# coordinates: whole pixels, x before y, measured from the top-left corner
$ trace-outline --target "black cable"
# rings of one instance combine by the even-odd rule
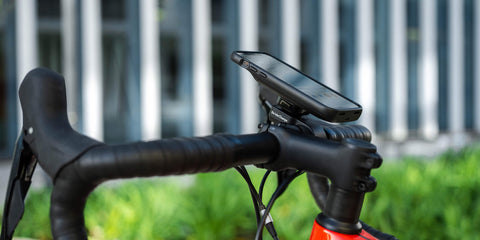
[[[260,224],[260,213],[265,211],[266,207],[265,206],[261,200],[254,186],[248,173],[248,172],[244,166],[234,168],[242,175],[246,181],[249,187],[253,202],[255,209],[257,220],[257,228]],[[277,237],[277,233],[274,226],[272,222],[268,222],[265,226],[270,234],[274,239],[278,239]],[[260,240],[263,238],[261,236]]]
[[[279,196],[285,189],[295,178],[303,173],[304,172],[299,170],[295,172],[295,173],[291,175],[280,184],[272,195],[272,196],[265,210],[261,219],[260,225],[258,226],[255,238],[255,240],[260,240],[262,237],[263,229],[266,223],[265,222],[275,201]],[[274,237],[274,239],[278,239],[276,238]]]
[[[264,187],[269,176],[271,172],[271,170],[267,170],[262,179],[259,188],[259,197],[262,202],[262,206],[263,204],[263,193]],[[273,224],[273,222],[268,222],[270,223],[265,223],[265,226],[274,240],[278,240],[277,233]],[[266,212],[265,208],[266,209],[264,205],[262,210],[264,210],[264,214]],[[260,236],[260,239],[262,239],[262,236]],[[257,226],[258,228],[258,223]]]
[[[246,170],[243,166],[239,167],[235,167],[235,168],[241,175],[244,178],[248,185],[251,196],[255,211],[257,226],[260,224],[260,212],[258,202],[258,196],[256,193],[256,191]]]
[[[271,170],[267,170],[262,179],[259,187],[259,197],[262,202],[263,199],[263,192],[266,181],[268,177],[271,172]]]

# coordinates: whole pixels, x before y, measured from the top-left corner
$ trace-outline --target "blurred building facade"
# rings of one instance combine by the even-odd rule
[[[480,131],[480,2],[472,0],[259,0],[59,0],[5,0],[1,2],[0,19],[0,157],[5,158],[11,154],[21,120],[16,89],[26,73],[35,66],[48,67],[64,75],[67,83],[69,116],[72,125],[81,132],[109,143],[116,143],[164,137],[202,135],[218,132],[243,133],[255,132],[257,124],[263,116],[257,102],[256,81],[229,59],[232,50],[259,50],[271,53],[360,103],[365,109],[359,122],[371,129],[378,144],[392,143],[392,151],[404,152],[410,142],[417,146],[433,146],[437,149],[465,144]]]

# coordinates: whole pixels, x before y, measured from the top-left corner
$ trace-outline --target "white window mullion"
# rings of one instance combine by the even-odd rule
[[[194,134],[195,136],[212,134],[213,130],[213,107],[212,74],[211,39],[211,4],[210,0],[197,0],[192,1],[193,21],[193,88],[194,124]]]
[[[463,20],[463,0],[450,0],[448,8],[449,10],[449,52],[449,59],[448,64],[450,68],[448,81],[449,97],[448,101],[449,105],[449,110],[448,114],[449,118],[449,130],[456,135],[464,130],[464,116],[465,112],[464,107],[465,102],[464,99],[464,56]]]
[[[338,0],[323,0],[321,3],[321,50],[321,62],[322,82],[331,88],[340,91],[339,76],[339,41],[338,37],[339,33],[338,12]]]
[[[437,136],[439,131],[438,116],[438,62],[436,38],[437,33],[436,28],[436,0],[424,0],[419,2],[420,8],[420,54],[419,85],[418,94],[419,92],[420,116],[420,133],[427,139],[433,139]]]
[[[101,10],[100,1],[94,0],[81,0],[82,28],[82,41],[83,45],[82,50],[82,95],[83,119],[83,129],[85,134],[99,140],[103,140],[103,83],[102,56],[101,21]]]
[[[296,68],[300,69],[300,26],[300,0],[282,0],[281,11],[281,16],[282,22],[281,26],[282,48],[282,57],[284,61]]]
[[[77,82],[77,74],[76,70],[77,66],[76,41],[76,32],[77,34],[76,21],[77,17],[76,4],[76,0],[61,0],[61,11],[62,31],[61,35],[62,39],[62,53],[63,72],[66,84],[67,104],[68,117],[70,122],[75,129],[78,121],[77,96],[78,89],[76,88]]]
[[[140,6],[140,38],[141,66],[140,70],[141,82],[141,94],[142,140],[148,140],[157,139],[161,137],[161,86],[160,63],[159,29],[157,17],[158,6],[156,0],[143,0],[139,2]]]
[[[251,77],[250,73],[244,70],[240,70],[240,95],[241,117],[241,133],[253,133],[258,131],[257,126],[259,122],[258,100],[257,102],[258,89],[256,81]],[[240,38],[239,49],[242,50],[253,51],[258,50],[258,0],[241,0],[243,1],[238,1],[240,14],[238,19],[239,25]]]
[[[391,59],[390,63],[391,83],[391,101],[390,128],[392,139],[399,141],[404,140],[408,134],[408,126],[407,122],[408,116],[407,106],[408,102],[407,75],[407,53],[406,30],[406,0],[392,0],[390,3],[390,7],[391,25],[390,29],[391,47],[390,53]]]
[[[358,2],[357,3],[357,42],[358,50],[357,54],[358,70],[358,85],[357,90],[358,102],[362,105],[363,109],[362,115],[360,119],[360,123],[372,131],[374,131],[375,123],[375,73],[374,50],[374,6],[372,0],[363,0]]]
[[[17,85],[17,90],[25,76],[29,71],[38,66],[38,55],[37,12],[36,10],[37,0],[23,0],[21,1],[16,1],[15,12],[16,53],[16,63]],[[22,127],[22,111],[17,97],[17,118],[18,126]]]

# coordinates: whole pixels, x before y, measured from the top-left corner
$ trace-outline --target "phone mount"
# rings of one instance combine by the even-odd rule
[[[365,193],[373,191],[376,187],[376,180],[370,176],[370,170],[381,166],[382,160],[376,151],[376,147],[371,142],[371,132],[366,128],[360,125],[335,125],[314,116],[305,110],[284,99],[266,86],[260,84],[259,98],[267,115],[267,124],[263,125],[263,131],[268,131],[276,135],[278,139],[289,139],[287,144],[280,142],[280,156],[274,164],[269,166],[260,166],[268,169],[277,170],[280,179],[282,172],[289,169],[282,169],[282,158],[286,161],[296,161],[300,170],[303,164],[318,165],[314,167],[309,166],[304,169],[312,169],[316,167],[321,167],[318,172],[324,171],[323,175],[307,174],[311,190],[322,212],[318,215],[316,222],[324,228],[337,232],[347,234],[357,234],[361,232],[362,228],[359,218],[363,203]],[[295,132],[304,136],[309,135],[319,140],[317,145],[307,142],[302,138],[297,138],[289,132]],[[301,159],[296,159],[296,153],[287,153],[294,150],[302,153]],[[304,163],[305,159],[315,159],[316,162]],[[329,160],[324,160],[326,155],[330,156]],[[320,142],[322,140],[334,143]],[[356,182],[350,186],[349,182]]]

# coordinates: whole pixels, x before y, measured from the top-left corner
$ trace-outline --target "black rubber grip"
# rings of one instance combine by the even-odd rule
[[[51,200],[51,215],[52,234],[55,239],[87,239],[84,223],[83,212],[86,200],[90,192],[101,183],[110,179],[188,174],[218,171],[241,165],[266,163],[276,156],[278,145],[276,138],[272,134],[266,133],[257,134],[236,136],[228,135],[216,135],[200,138],[180,138],[147,142],[141,142],[122,145],[96,147],[88,151],[77,160],[66,166],[57,177]]]

